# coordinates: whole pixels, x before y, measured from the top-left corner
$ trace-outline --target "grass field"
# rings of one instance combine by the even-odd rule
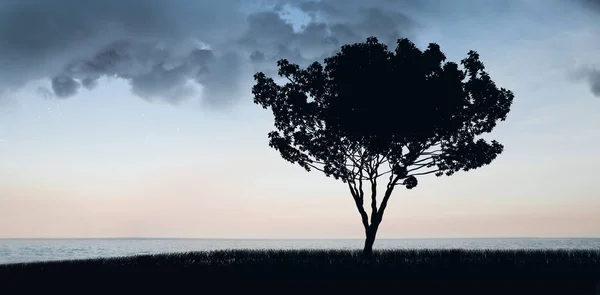
[[[461,282],[464,286],[485,285],[498,290],[510,282],[521,285],[528,284],[557,291],[561,286],[595,288],[595,282],[600,280],[600,250],[396,250],[375,251],[374,257],[369,260],[362,257],[360,251],[333,250],[223,250],[217,251],[137,256],[129,257],[0,265],[0,278],[13,281],[23,278],[68,278],[73,281],[77,277],[101,281],[101,276],[144,277],[151,283],[153,278],[165,281],[174,278],[180,281],[186,281],[190,278],[203,284],[244,281],[280,281],[347,282],[364,282],[376,280],[392,282],[397,285],[409,282],[431,282],[423,285],[431,286],[435,282]],[[568,294],[578,294],[574,289]],[[595,294],[592,288],[589,294]]]

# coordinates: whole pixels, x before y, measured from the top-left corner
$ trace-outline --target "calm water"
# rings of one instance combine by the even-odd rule
[[[0,264],[26,262],[90,258],[127,256],[139,254],[150,254],[225,249],[361,249],[363,241],[359,239],[303,240],[259,240],[239,239],[235,240],[219,239],[0,239]],[[600,238],[592,239],[516,239],[380,239],[375,242],[375,248],[382,249],[444,249],[451,248],[474,249],[600,249]]]

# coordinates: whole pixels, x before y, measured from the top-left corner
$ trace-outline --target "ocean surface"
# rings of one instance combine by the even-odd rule
[[[225,249],[362,249],[364,241],[360,239],[300,239],[296,240],[288,239],[284,240],[270,239],[0,239],[0,264],[43,261],[129,256],[133,255],[199,251]],[[557,239],[535,238],[483,238],[479,239],[377,239],[373,248],[380,249],[535,249],[593,249],[600,250],[600,238],[571,238]]]

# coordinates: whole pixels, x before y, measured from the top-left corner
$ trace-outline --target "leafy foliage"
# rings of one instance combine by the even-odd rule
[[[398,46],[394,52],[389,51],[386,45],[380,43],[372,36],[367,42],[343,46],[341,52],[325,60],[325,68],[318,61],[303,69],[285,60],[278,61],[279,75],[288,79],[290,83],[280,86],[260,72],[255,75],[256,84],[253,88],[254,102],[272,110],[277,130],[269,133],[270,145],[281,153],[281,157],[306,169],[317,168],[326,174],[345,181],[359,177],[356,170],[374,163],[363,163],[362,167],[359,162],[373,162],[377,158],[388,161],[394,172],[402,179],[409,177],[405,168],[416,164],[418,156],[431,155],[426,167],[437,167],[436,175],[450,175],[459,170],[467,171],[488,164],[504,149],[496,140],[489,143],[476,137],[493,129],[497,121],[505,119],[513,99],[513,93],[503,88],[498,89],[485,71],[477,53],[471,50],[461,62],[465,69],[461,71],[454,62],[443,63],[446,59],[439,46],[433,43],[423,52],[407,39],[398,40]],[[411,179],[404,184],[408,187],[415,187],[415,180]],[[436,146],[436,152],[426,152]]]
[[[338,53],[324,60],[324,65],[314,62],[305,69],[284,59],[278,62],[278,75],[288,80],[284,85],[277,84],[273,79],[260,72],[254,76],[256,83],[253,88],[254,102],[273,111],[275,130],[269,133],[270,146],[279,151],[283,158],[308,170],[314,169],[347,183],[361,211],[363,195],[363,181],[370,181],[372,188],[373,216],[379,212],[375,209],[376,179],[385,175],[390,177],[380,210],[379,220],[394,186],[402,185],[410,189],[418,185],[416,176],[430,174],[449,176],[460,170],[467,171],[488,164],[502,152],[503,146],[495,140],[488,142],[478,136],[492,131],[498,121],[504,121],[514,98],[512,91],[497,87],[488,74],[476,51],[470,51],[460,63],[463,69],[453,62],[448,62],[437,44],[431,43],[423,52],[407,39],[398,39],[396,49],[392,51],[374,37],[369,37],[366,42],[346,45]]]

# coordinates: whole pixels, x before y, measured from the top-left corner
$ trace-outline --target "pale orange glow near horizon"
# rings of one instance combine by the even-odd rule
[[[192,180],[175,183],[179,189],[168,194],[168,188],[158,189],[156,184],[139,191],[132,190],[109,197],[99,194],[53,189],[6,190],[3,186],[0,191],[16,197],[10,200],[0,199],[0,238],[92,238],[107,237],[238,238],[363,238],[363,230],[358,213],[349,194],[336,181],[330,181],[325,193],[319,193],[323,184],[314,178],[317,189],[305,188],[298,192],[288,191],[286,196],[262,195],[263,188],[238,189],[215,183],[211,186],[193,185]],[[572,203],[549,199],[541,206],[525,196],[510,196],[511,201],[500,203],[498,198],[472,195],[467,190],[463,196],[456,192],[448,192],[444,197],[438,193],[447,189],[453,180],[432,177],[426,180],[421,190],[398,189],[393,196],[378,235],[381,238],[521,237],[598,237],[600,230],[600,201],[590,197],[587,202]]]

